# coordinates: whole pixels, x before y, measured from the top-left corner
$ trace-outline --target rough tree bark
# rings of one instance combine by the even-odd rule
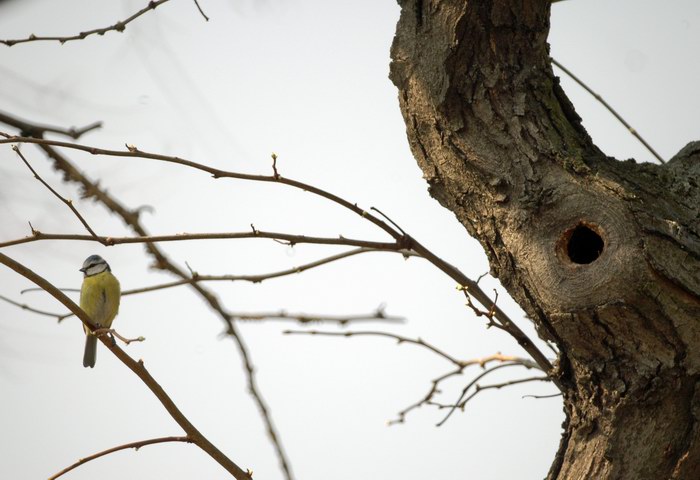
[[[485,249],[493,272],[534,322],[541,337],[555,343],[561,353],[552,375],[557,377],[563,391],[566,419],[561,446],[548,475],[549,479],[700,479],[700,220],[700,142],[690,144],[664,166],[616,160],[605,155],[592,142],[554,76],[548,56],[549,0],[404,0],[392,51],[391,79],[397,87],[411,148],[429,184],[431,195],[452,212]]]

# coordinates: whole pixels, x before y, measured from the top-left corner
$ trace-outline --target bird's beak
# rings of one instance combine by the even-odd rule
[[[83,268],[79,269],[79,271],[85,273],[86,269],[87,268]]]

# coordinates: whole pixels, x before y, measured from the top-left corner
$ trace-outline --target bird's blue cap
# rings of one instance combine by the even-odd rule
[[[101,256],[97,255],[90,255],[84,262],[81,269],[79,269],[79,271],[84,272],[89,268],[96,265],[100,264],[104,264],[108,266],[107,263]]]

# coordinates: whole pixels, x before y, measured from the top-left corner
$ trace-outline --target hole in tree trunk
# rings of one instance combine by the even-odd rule
[[[589,264],[596,260],[602,253],[604,246],[604,241],[594,226],[590,226],[582,223],[578,225],[572,230],[565,233],[566,245],[566,252],[569,258],[573,263],[580,264]]]

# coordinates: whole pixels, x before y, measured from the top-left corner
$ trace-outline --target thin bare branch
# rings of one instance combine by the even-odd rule
[[[563,395],[561,392],[557,393],[548,395],[524,395],[520,398],[526,399],[524,398],[541,399],[545,399],[559,397]]]
[[[463,292],[467,301],[466,305],[470,308],[477,317],[486,317],[488,320],[487,327],[495,327],[503,330],[507,330],[503,324],[496,320],[494,320],[495,313],[498,297],[498,292],[494,289],[495,296],[491,306],[488,311],[481,309],[473,303],[470,295],[468,286],[458,286],[457,289]],[[476,282],[477,282],[483,277],[479,277]]]
[[[12,148],[31,172],[36,179],[49,190],[49,191],[69,208],[95,240],[98,241],[104,245],[106,245],[105,241],[100,239],[84,218],[74,206],[72,200],[67,199],[61,195],[46,182],[33,168],[17,146],[13,144]]]
[[[192,284],[191,286],[205,301],[227,326],[229,332],[237,347],[241,357],[248,383],[248,390],[257,406],[271,442],[277,455],[285,479],[293,480],[291,467],[285,453],[267,406],[258,388],[251,358],[244,340],[230,317],[228,312],[219,301],[215,294],[202,285]],[[85,198],[93,198],[103,204],[107,209],[120,217],[125,224],[129,226],[136,235],[143,237],[149,237],[148,233],[139,220],[141,209],[129,210],[96,183],[90,180],[63,155],[50,145],[39,145],[54,162],[54,168],[63,172],[65,180],[77,183],[82,187]],[[187,272],[173,263],[155,243],[145,243],[147,253],[155,259],[155,267],[169,272],[183,279],[190,277]]]
[[[235,320],[246,321],[275,320],[291,320],[302,324],[315,323],[336,323],[342,326],[352,323],[367,322],[376,322],[401,323],[405,321],[405,317],[387,315],[382,307],[370,314],[348,315],[336,315],[293,313],[288,313],[283,310],[275,312],[235,313],[230,314]],[[308,332],[293,332],[290,331],[282,333],[310,333]]]
[[[505,355],[498,353],[484,357],[467,360],[459,360],[431,344],[419,338],[413,339],[386,332],[374,331],[335,332],[287,330],[283,334],[296,334],[344,337],[363,336],[374,336],[395,339],[399,344],[404,343],[413,344],[425,348],[457,366],[457,368],[432,380],[431,387],[425,396],[399,412],[397,418],[386,422],[389,426],[405,422],[406,415],[411,411],[425,405],[440,405],[433,401],[434,396],[439,393],[439,384],[450,377],[462,374],[467,367],[477,365],[484,368],[491,362],[502,362],[499,366],[491,368],[475,378],[468,388],[479,379],[502,366],[512,366],[519,365],[529,369],[533,368],[541,370],[540,366],[532,360],[515,356]]]
[[[41,315],[57,318],[61,318],[65,315],[45,311],[34,308],[26,304],[19,303],[1,295],[0,296],[0,300],[4,301],[20,308],[27,311]]]
[[[226,178],[284,184],[322,197],[332,201],[350,210],[378,226],[397,240],[405,238],[402,234],[374,215],[358,206],[331,193],[309,184],[286,178],[279,175],[263,175],[247,174],[219,169],[178,157],[146,152],[132,145],[126,145],[126,150],[115,150],[105,149],[74,143],[31,137],[14,136],[0,131],[0,136],[5,137],[0,144],[23,143],[31,143],[41,145],[65,148],[87,152],[93,155],[101,155],[105,156],[139,158],[161,161],[185,166],[208,173],[214,178]],[[402,247],[409,248],[409,244]]]
[[[103,35],[110,31],[123,32],[128,24],[147,12],[156,8],[170,0],[161,0],[153,1],[148,2],[147,6],[132,15],[124,20],[117,22],[111,26],[85,31],[73,36],[39,36],[32,34],[27,38],[8,40],[0,40],[0,44],[4,44],[8,46],[24,43],[40,41],[55,41],[63,44],[70,41],[81,40],[93,35]]]
[[[460,367],[432,380],[431,387],[425,396],[402,410],[398,414],[397,418],[393,420],[389,420],[387,423],[388,426],[405,423],[406,417],[408,413],[425,405],[431,404],[434,397],[440,393],[439,387],[440,383],[449,378],[463,373],[465,367]]]
[[[431,387],[425,396],[399,412],[396,419],[388,421],[386,425],[392,425],[405,423],[407,414],[416,409],[426,405],[439,405],[432,400],[437,394],[441,393],[439,389],[440,383],[449,378],[454,376],[463,374],[466,367],[472,365],[479,365],[483,368],[488,364],[495,361],[502,362],[515,362],[527,367],[535,364],[530,360],[518,357],[495,354],[494,355],[462,362],[464,366],[460,367],[432,380]]]
[[[13,115],[0,111],[0,122],[7,124],[20,130],[24,136],[33,137],[42,137],[44,133],[53,133],[69,137],[76,140],[86,133],[102,127],[102,122],[96,122],[80,128],[72,127],[67,129],[60,127],[45,125],[31,123],[23,120]]]
[[[125,444],[108,449],[80,459],[78,461],[55,474],[51,476],[48,480],[54,480],[62,476],[72,470],[91,461],[118,451],[129,449],[133,449],[137,450],[145,446],[163,443],[174,442],[193,443],[189,437],[185,436],[170,436],[138,441]]]
[[[386,332],[376,331],[363,331],[341,332],[329,332],[313,330],[305,331],[291,330],[287,330],[282,333],[290,335],[308,335],[329,336],[342,337],[365,336],[375,336],[395,339],[399,344],[404,343],[417,345],[429,350],[441,357],[455,364],[463,369],[465,365],[460,361],[431,344],[426,342],[419,338],[413,339]]]
[[[273,176],[278,179],[280,176],[277,169],[277,154],[273,152],[271,155],[272,161]]]
[[[441,407],[450,408],[448,414],[435,426],[442,426],[447,421],[457,408],[459,408],[462,401],[466,395],[469,389],[476,385],[479,380],[499,369],[517,366],[526,366],[519,362],[506,362],[486,369],[480,374],[470,381],[461,393],[459,398],[454,404],[446,406],[444,405],[438,405]],[[546,379],[550,377],[542,377]]]
[[[151,244],[165,242],[200,240],[262,238],[282,240],[294,244],[342,245],[368,248],[376,251],[380,250],[389,251],[401,251],[400,246],[395,242],[379,242],[339,237],[335,238],[329,237],[313,237],[275,232],[268,232],[256,230],[255,232],[227,232],[205,233],[183,233],[167,235],[125,237],[43,233],[33,228],[32,235],[0,243],[0,248],[46,240],[95,241],[111,247],[118,244],[135,244],[142,243]]]
[[[389,217],[376,207],[371,207],[371,211],[372,210],[376,212],[380,215],[398,230],[402,235],[406,235],[406,232],[395,222]]]
[[[608,104],[599,94],[594,91],[580,79],[560,63],[550,56],[551,62],[567,75],[590,94],[606,108],[618,121],[624,125],[631,134],[641,142],[644,146],[660,163],[665,164],[666,162],[641,136],[630,124],[625,121],[622,116]]]
[[[185,432],[191,440],[238,480],[250,480],[250,476],[218,449],[203,435],[193,425],[178,408],[172,400],[146,369],[142,361],[135,361],[117,345],[102,335],[99,340],[123,363],[138,376],[157,398],[171,416]],[[76,304],[62,292],[42,277],[4,254],[0,253],[0,262],[42,288],[54,297],[80,319],[90,330],[97,330],[89,316]]]
[[[498,319],[504,330],[511,335],[526,352],[546,371],[552,370],[552,364],[525,333],[502,311],[476,283],[465,275],[461,271],[438,256],[410,236],[397,230],[379,218],[338,196],[314,186],[277,175],[255,175],[221,170],[177,157],[168,156],[140,151],[136,146],[127,145],[127,151],[108,150],[77,144],[26,137],[13,136],[0,132],[0,135],[6,137],[0,143],[33,143],[41,145],[54,159],[59,154],[51,146],[85,151],[95,155],[105,155],[119,157],[132,157],[156,160],[185,166],[209,173],[215,178],[231,178],[254,181],[279,183],[303,190],[330,200],[359,215],[377,226],[393,237],[399,245],[399,249],[410,249],[426,259],[462,286],[468,287],[473,298],[488,310],[493,310],[493,316]],[[114,199],[109,199],[110,203],[115,204]]]
[[[194,2],[199,12],[205,20],[206,21],[208,22],[209,21],[209,17],[205,14],[200,5],[198,1],[199,0],[194,0]]]
[[[222,281],[245,281],[253,283],[260,283],[266,280],[297,274],[332,262],[363,253],[374,252],[386,252],[391,250],[383,250],[362,247],[328,257],[296,267],[266,274],[244,275],[205,275],[195,272],[190,269],[191,278],[156,285],[123,291],[122,295],[130,295],[137,294],[181,286],[197,282]],[[409,251],[403,250],[395,250],[396,252],[408,257],[417,255]]]
[[[40,292],[44,291],[43,289],[36,287],[30,287],[32,288],[28,288],[20,290],[20,294],[24,294],[30,292]],[[60,288],[58,289],[64,292],[80,292],[80,289],[76,288]]]
[[[99,328],[101,329],[94,330],[93,334],[98,337],[110,334],[122,341],[126,346],[133,342],[141,342],[145,341],[145,337],[141,336],[134,338],[127,338],[119,334],[115,329],[107,328]]]
[[[368,314],[342,315],[311,314],[303,313],[290,313],[283,310],[272,312],[227,312],[232,320],[245,321],[261,321],[265,320],[282,321],[294,321],[302,324],[317,323],[333,323],[343,326],[351,323],[372,322],[401,323],[405,321],[405,317],[387,315],[382,305],[373,312]],[[43,311],[15,301],[0,295],[0,299],[25,310],[42,315],[54,317],[60,322],[69,317],[73,316],[73,313],[60,314]],[[101,329],[94,332],[96,334],[103,332],[112,334],[128,345],[133,342],[141,342],[146,339],[142,336],[131,339],[125,338],[112,329]],[[124,291],[121,296],[149,291],[143,289]],[[39,291],[45,291],[39,287]]]
[[[512,380],[500,383],[482,386],[477,384],[474,391],[460,403],[456,407],[463,410],[468,402],[481,392],[485,390],[494,389],[499,389],[504,387],[537,381],[551,381],[550,377],[540,376],[535,376]]]

